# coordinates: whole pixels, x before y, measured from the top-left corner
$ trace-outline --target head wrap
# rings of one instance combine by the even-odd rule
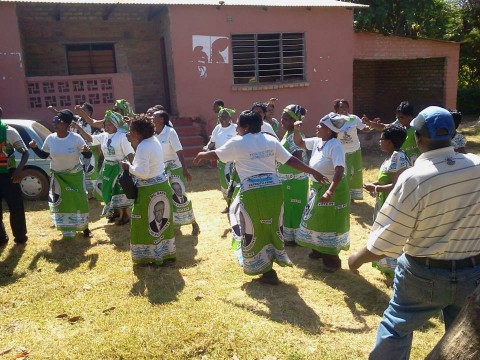
[[[287,106],[286,106],[283,111],[283,112],[288,114],[294,121],[299,121],[303,119],[307,111],[306,109],[299,105],[292,104]]]
[[[133,116],[134,114],[133,108],[132,108],[131,104],[124,99],[119,99],[121,100],[116,100],[114,107],[120,108],[119,109],[122,111],[123,115],[124,116]]]
[[[234,113],[235,115],[236,110],[223,107],[219,107],[218,118],[219,122],[223,113],[227,113],[231,119]]]
[[[321,119],[319,123],[324,125],[328,127],[331,131],[336,132],[334,133],[344,132],[348,130],[353,127],[353,123],[349,122],[349,117],[344,115],[342,115],[332,112],[330,112],[330,113],[326,115]]]
[[[108,109],[105,113],[104,122],[111,122],[115,127],[117,129],[123,126],[125,122],[124,123],[123,117],[122,115],[116,112],[109,110]]]

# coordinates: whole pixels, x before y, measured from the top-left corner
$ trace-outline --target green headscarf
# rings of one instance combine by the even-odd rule
[[[133,108],[132,107],[128,101],[124,99],[119,99],[121,100],[116,100],[114,107],[116,107],[120,109],[123,113],[123,116],[133,116],[134,114]]]
[[[303,118],[306,113],[306,109],[298,105],[292,104],[287,106],[283,109],[283,112],[288,114],[294,121],[298,121],[303,119]]]
[[[116,112],[109,110],[108,109],[105,113],[104,122],[111,122],[115,127],[117,129],[123,126],[125,122],[124,123],[123,117],[122,115]]]
[[[219,108],[218,117],[218,122],[220,122],[221,117],[223,113],[227,113],[231,119],[234,113],[235,115],[236,110],[223,107],[220,106]]]

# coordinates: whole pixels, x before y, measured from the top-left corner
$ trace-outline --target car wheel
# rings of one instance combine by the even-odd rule
[[[22,173],[22,178],[20,184],[21,189],[24,199],[29,200],[35,200],[46,199],[48,194],[49,188],[49,183],[48,179],[42,171],[37,169],[27,168]]]

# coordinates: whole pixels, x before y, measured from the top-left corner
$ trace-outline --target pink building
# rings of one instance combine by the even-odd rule
[[[339,97],[348,99],[355,113],[392,119],[396,107],[401,100],[410,100],[417,110],[432,104],[455,108],[459,44],[439,41],[390,37],[367,33],[354,33],[352,26],[354,9],[364,5],[328,0],[297,0],[293,2],[282,0],[169,1],[155,0],[66,0],[60,1],[30,0],[16,1],[0,0],[0,99],[6,117],[18,117],[49,120],[47,106],[70,107],[85,100],[94,104],[96,117],[101,118],[104,110],[110,108],[114,99],[127,98],[140,113],[155,104],[162,104],[174,115],[196,119],[208,134],[215,124],[212,103],[217,98],[223,99],[228,107],[241,111],[250,107],[254,101],[265,101],[272,97],[278,98],[276,117],[280,117],[284,106],[296,102],[308,109],[305,133],[312,134],[320,116],[332,110],[332,101]],[[184,136],[193,134],[185,129]]]

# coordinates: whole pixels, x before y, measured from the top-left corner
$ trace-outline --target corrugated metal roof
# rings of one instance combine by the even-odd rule
[[[135,0],[0,0],[0,3],[5,2],[28,3],[72,4],[104,4],[157,5],[211,5],[234,6],[259,6],[282,7],[334,7],[357,8],[368,7],[368,5],[357,4],[353,3],[331,0],[219,0]]]

